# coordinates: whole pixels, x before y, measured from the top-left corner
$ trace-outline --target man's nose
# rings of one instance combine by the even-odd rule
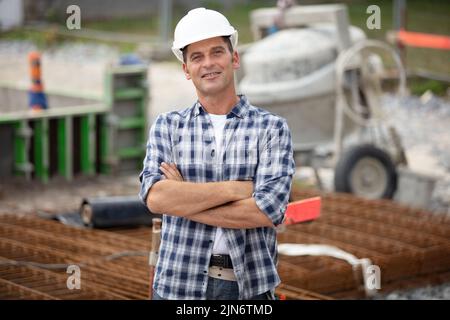
[[[207,56],[205,56],[205,58],[203,60],[203,66],[204,68],[208,68],[214,65],[214,61],[211,57]]]

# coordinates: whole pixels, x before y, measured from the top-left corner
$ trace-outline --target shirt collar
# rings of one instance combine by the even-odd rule
[[[248,111],[249,103],[245,95],[238,95],[239,99],[240,98],[236,105],[233,107],[227,117],[228,118],[232,117],[233,115],[242,118],[246,115],[247,111]],[[193,111],[194,117],[196,117],[200,114],[205,112],[204,108],[198,100],[197,101],[194,106],[194,110]]]

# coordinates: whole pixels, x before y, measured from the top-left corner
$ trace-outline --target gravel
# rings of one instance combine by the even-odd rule
[[[426,146],[428,150],[437,160],[440,167],[450,173],[450,102],[438,97],[426,93],[422,97],[410,96],[399,99],[387,94],[384,98],[383,110],[387,116],[387,122],[394,125],[400,134],[406,149],[410,149],[419,145]]]
[[[374,298],[374,300],[450,300],[450,283],[444,283],[444,284],[433,286],[429,285],[429,286],[406,290],[396,290],[385,295],[379,295]]]
[[[445,214],[450,217],[450,102],[442,98],[434,96],[429,93],[425,93],[422,97],[410,96],[399,98],[389,95],[384,95],[382,111],[386,114],[386,123],[395,127],[401,138],[406,154],[411,169],[437,178],[430,204],[428,209],[439,214]]]

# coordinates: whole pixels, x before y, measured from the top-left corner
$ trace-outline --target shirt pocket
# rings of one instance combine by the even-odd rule
[[[197,182],[208,182],[213,180],[212,172],[212,167],[210,162],[206,161],[206,150],[209,149],[207,145],[206,146],[191,139],[191,136],[179,136],[177,140],[172,147],[173,157],[178,169],[183,177],[184,181]]]
[[[255,175],[258,164],[259,152],[258,140],[253,136],[249,135],[245,135],[240,137],[233,137],[232,142],[228,148],[225,156],[224,167],[225,170],[224,175],[230,180],[253,180]]]

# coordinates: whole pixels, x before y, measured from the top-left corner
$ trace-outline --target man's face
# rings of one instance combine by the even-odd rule
[[[183,65],[183,69],[188,80],[192,80],[198,92],[205,96],[213,95],[231,88],[234,89],[234,76],[233,71],[239,68],[239,57],[236,51],[231,53],[225,40],[221,37],[215,37],[190,44],[187,48],[186,61]]]

